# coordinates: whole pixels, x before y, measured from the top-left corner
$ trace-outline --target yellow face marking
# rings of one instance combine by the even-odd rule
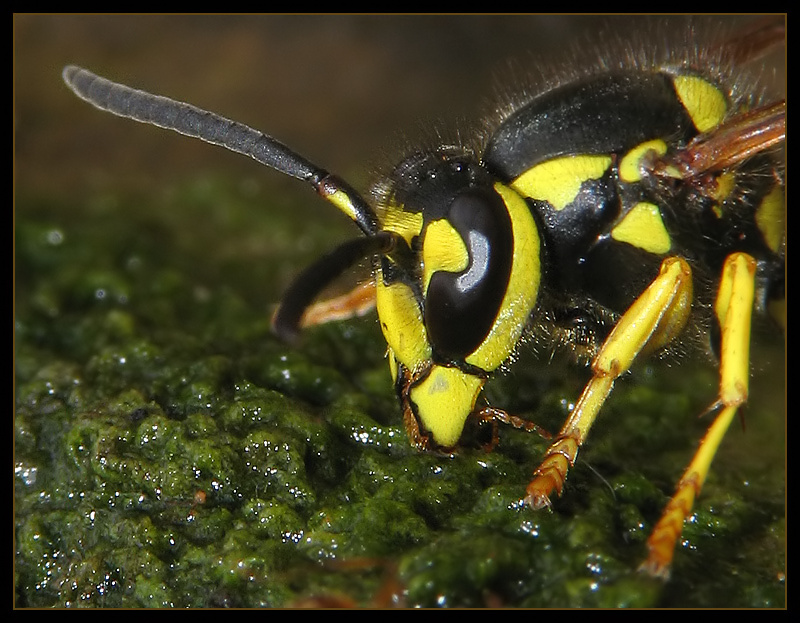
[[[700,77],[694,76],[675,76],[673,81],[677,94],[699,132],[706,132],[716,127],[723,119],[727,111],[727,102],[723,93],[716,87]]]
[[[382,331],[389,347],[398,361],[402,363],[410,370],[416,370],[432,356],[422,316],[422,312],[411,289],[403,283],[395,283],[388,285],[384,283],[382,273],[378,270],[376,297],[376,305]]]
[[[391,347],[387,347],[386,356],[389,362],[390,372],[393,383],[397,381],[398,373],[398,362],[396,357]]]
[[[589,180],[598,179],[608,170],[612,162],[610,156],[602,155],[575,155],[556,158],[534,166],[512,182],[511,186],[522,195],[533,199],[546,201],[557,210],[561,210],[574,201],[583,183]]]
[[[651,151],[655,152],[659,155],[665,154],[667,150],[667,144],[662,140],[657,139],[645,142],[633,148],[620,160],[619,171],[620,178],[623,182],[632,183],[640,181],[642,177],[641,173],[640,164],[645,154]]]
[[[441,271],[460,273],[467,269],[469,262],[469,255],[462,238],[447,220],[441,219],[429,223],[426,229],[422,248],[423,266],[423,292],[426,293],[431,278],[434,272]]]
[[[473,410],[478,396],[485,382],[482,378],[467,374],[456,368],[451,368],[434,365],[426,378],[412,388],[410,394],[412,402],[416,405],[419,418],[422,424],[432,435],[437,444],[447,447],[456,445],[461,435],[467,418]]]
[[[511,189],[497,182],[494,187],[506,204],[512,225],[514,245],[511,273],[505,295],[496,319],[487,337],[479,347],[466,358],[466,362],[487,371],[493,371],[509,357],[527,325],[527,321],[537,299],[541,274],[539,233],[528,206],[522,197]]]
[[[785,215],[784,196],[781,187],[776,185],[774,189],[766,196],[763,199],[757,209],[755,216],[756,223],[766,243],[771,250],[777,253],[779,251],[784,239],[785,233]]]
[[[654,254],[664,254],[668,252],[671,246],[671,240],[662,219],[658,208],[655,204],[644,202],[637,204],[628,212],[620,223],[614,227],[611,233],[613,239],[626,243]]]
[[[417,212],[408,212],[397,207],[391,206],[386,211],[383,220],[383,230],[390,231],[396,233],[402,236],[410,246],[413,238],[419,234],[423,225],[423,218],[421,213]]]

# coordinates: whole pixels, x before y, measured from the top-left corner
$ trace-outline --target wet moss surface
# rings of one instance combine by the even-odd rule
[[[310,329],[295,348],[276,341],[269,332],[269,311],[286,279],[306,261],[287,252],[287,237],[309,236],[310,253],[332,246],[342,235],[293,216],[292,202],[224,182],[206,180],[177,187],[159,197],[89,197],[65,202],[48,197],[18,197],[16,226],[15,465],[16,602],[17,606],[165,607],[349,605],[562,607],[671,606],[782,607],[785,603],[784,350],[780,335],[757,336],[753,355],[755,372],[745,428],[732,426],[683,537],[669,582],[654,580],[636,572],[645,552],[644,541],[710,419],[697,417],[714,398],[714,366],[699,362],[644,367],[619,384],[551,513],[520,506],[526,483],[547,445],[539,436],[502,428],[499,448],[487,454],[476,443],[453,456],[418,453],[407,442],[383,357],[385,347],[374,316]],[[542,361],[525,348],[519,363],[489,386],[487,399],[556,430],[586,379],[586,372],[567,363]],[[324,210],[301,191],[298,199]]]

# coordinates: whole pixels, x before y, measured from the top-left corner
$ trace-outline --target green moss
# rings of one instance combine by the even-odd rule
[[[714,367],[692,362],[641,369],[617,386],[552,511],[534,512],[518,503],[547,442],[537,435],[500,428],[501,446],[488,455],[475,444],[450,457],[409,448],[383,356],[385,347],[373,317],[315,328],[292,350],[269,334],[269,313],[281,287],[280,270],[292,275],[305,260],[288,252],[287,239],[307,225],[265,208],[266,197],[243,196],[225,183],[205,181],[201,188],[178,188],[162,197],[101,210],[91,201],[76,204],[21,198],[16,219],[16,343],[15,492],[17,605],[125,607],[287,606],[335,597],[373,606],[386,586],[397,588],[400,604],[410,606],[783,606],[785,558],[782,350],[780,338],[759,338],[746,430],[732,427],[684,535],[670,582],[655,581],[636,572],[647,536],[710,419],[697,417],[714,397]],[[557,430],[587,373],[559,361],[545,363],[523,351],[520,362],[488,387],[487,399]],[[264,246],[237,248],[237,240],[264,231]],[[315,252],[334,243],[312,225]]]

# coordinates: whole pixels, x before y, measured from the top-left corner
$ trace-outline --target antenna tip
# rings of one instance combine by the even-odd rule
[[[66,84],[71,84],[76,73],[83,70],[75,65],[68,65],[63,68],[62,73],[62,78]]]

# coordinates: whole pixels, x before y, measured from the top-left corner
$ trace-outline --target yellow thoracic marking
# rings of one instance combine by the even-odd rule
[[[426,293],[431,278],[434,272],[441,271],[460,273],[467,269],[469,262],[469,254],[462,238],[447,220],[441,219],[429,223],[426,227],[422,249],[423,267],[423,293]]]
[[[421,212],[408,212],[394,206],[390,206],[384,213],[382,227],[384,230],[393,232],[402,236],[410,246],[413,238],[419,234],[423,225],[423,218]]]
[[[512,189],[496,182],[495,190],[499,193],[506,205],[512,225],[514,246],[512,269],[504,298],[494,323],[487,337],[478,348],[466,358],[466,362],[488,372],[495,370],[509,357],[526,327],[528,318],[537,300],[541,275],[539,234],[529,208],[523,198]]]
[[[403,283],[384,284],[382,272],[378,271],[377,279],[376,302],[377,310],[382,331],[389,347],[397,359],[410,370],[419,369],[425,361],[430,359],[431,353],[420,307],[411,289]]]
[[[776,185],[774,189],[763,198],[756,211],[755,217],[756,223],[766,243],[771,250],[775,252],[779,251],[784,239],[785,231],[785,216],[784,197],[783,192],[780,186]]]
[[[587,181],[600,178],[612,164],[611,156],[603,155],[572,155],[553,159],[534,166],[512,182],[512,187],[522,195],[533,199],[546,201],[557,210],[563,209],[573,201],[578,193],[582,184]]]
[[[675,76],[673,80],[676,91],[681,102],[689,114],[696,128],[701,132],[706,132],[716,127],[723,119],[727,111],[727,103],[724,94],[716,87],[699,76]]]
[[[614,227],[611,233],[613,239],[630,244],[654,254],[665,254],[670,250],[671,240],[661,217],[660,211],[655,204],[644,202],[637,204],[627,213],[619,224]]]
[[[716,202],[712,207],[712,211],[718,218],[722,218],[724,213],[723,209],[723,205],[725,201],[731,194],[735,188],[736,184],[736,177],[735,173],[730,171],[720,174],[716,179],[716,187],[713,191],[712,196]]]
[[[643,157],[648,152],[653,151],[660,155],[666,154],[667,146],[664,140],[659,139],[655,139],[643,143],[630,150],[620,161],[619,170],[620,179],[624,182],[631,183],[638,182],[642,179],[640,164]]]
[[[437,444],[447,447],[455,446],[460,437],[467,418],[473,410],[478,396],[485,382],[482,378],[467,374],[456,368],[451,368],[433,365],[429,375],[411,389],[410,395],[412,402],[416,405],[419,418],[424,428],[431,432],[434,440]]]
[[[713,193],[713,198],[718,202],[722,202],[729,197],[735,187],[736,181],[736,177],[735,173],[729,171],[723,173],[716,178],[716,188]]]

